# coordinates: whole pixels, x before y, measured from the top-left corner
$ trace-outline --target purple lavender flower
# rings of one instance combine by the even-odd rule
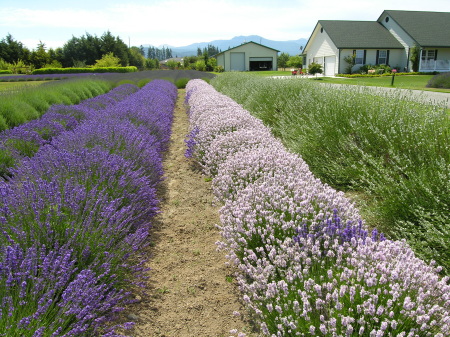
[[[0,334],[36,336],[69,336],[90,335],[121,336],[114,331],[119,328],[128,328],[130,324],[104,326],[130,301],[127,290],[131,284],[139,285],[144,276],[143,262],[133,262],[130,257],[147,243],[151,220],[158,213],[156,187],[162,176],[161,151],[165,150],[169,138],[176,92],[175,86],[167,81],[154,81],[133,94],[126,93],[123,97],[91,100],[88,107],[57,107],[43,117],[44,125],[55,125],[48,133],[39,133],[34,129],[28,133],[41,142],[33,155],[20,157],[20,164],[11,169],[8,181],[0,181],[0,290],[1,310]]]

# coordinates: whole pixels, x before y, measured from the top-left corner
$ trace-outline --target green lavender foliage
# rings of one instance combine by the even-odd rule
[[[32,88],[26,87],[15,90],[2,93],[0,103],[0,131],[11,128],[40,117],[46,112],[51,105],[56,104],[62,104],[69,105],[76,104],[83,100],[94,97],[107,92],[112,89],[113,83],[105,80],[95,79],[76,79],[67,81],[47,83]]]

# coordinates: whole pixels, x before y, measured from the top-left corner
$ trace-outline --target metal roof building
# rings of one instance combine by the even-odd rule
[[[277,70],[277,66],[278,50],[251,41],[232,48],[215,55],[218,65],[223,67],[225,71],[254,71]]]

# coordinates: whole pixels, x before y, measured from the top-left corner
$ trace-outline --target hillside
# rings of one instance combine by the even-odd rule
[[[300,47],[306,45],[307,39],[302,38],[297,40],[283,41],[279,41],[269,40],[257,35],[251,35],[249,36],[237,36],[227,40],[215,40],[207,42],[194,43],[186,46],[177,47],[168,45],[163,45],[167,48],[168,47],[172,49],[172,53],[174,57],[192,56],[197,55],[197,48],[203,49],[209,45],[217,46],[222,52],[230,48],[235,47],[243,43],[252,41],[278,50],[282,53],[283,52],[293,55],[300,53]],[[146,52],[150,45],[143,45]],[[162,48],[162,45],[157,47]]]

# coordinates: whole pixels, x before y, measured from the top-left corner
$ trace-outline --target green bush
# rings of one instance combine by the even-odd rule
[[[151,79],[149,78],[144,78],[146,79],[140,79],[137,83],[137,85],[140,89],[141,88],[150,82],[151,82]]]
[[[123,84],[134,84],[136,83],[132,80],[128,79],[123,79],[125,80],[121,80],[117,82],[116,86],[119,86]]]
[[[202,60],[198,60],[195,64],[195,70],[201,71],[205,71],[206,69],[206,65],[204,61]]]
[[[94,68],[99,68],[99,67],[103,68],[120,67],[120,60],[118,57],[114,56],[113,52],[109,52],[111,53],[104,54],[100,60],[96,60],[96,63],[94,64]]]
[[[443,88],[450,89],[450,72],[445,72],[447,73],[441,73],[436,75],[432,78],[429,81],[426,86],[426,87],[435,88]]]
[[[375,77],[388,76],[392,76],[392,73],[391,73],[387,72],[389,73],[385,73],[379,74],[381,73],[369,74],[363,74],[359,73],[353,74],[338,74],[335,76],[340,77],[352,78],[365,77]],[[395,74],[395,76],[410,75],[429,75],[429,73],[413,72],[399,72]]]
[[[3,101],[3,99],[0,105],[0,115],[2,115],[9,129],[24,123],[27,121],[23,112],[20,108],[20,105],[15,104],[18,103],[11,100]]]
[[[179,89],[184,89],[189,80],[188,78],[180,78],[175,81],[176,88],[177,87]]]
[[[321,65],[313,62],[308,67],[308,73],[314,75],[318,73],[322,74],[321,73],[323,72],[322,67]]]
[[[2,131],[8,129],[8,126],[6,121],[4,117],[0,114],[0,131]]]
[[[0,70],[0,74],[11,74],[13,73],[9,70]]]

